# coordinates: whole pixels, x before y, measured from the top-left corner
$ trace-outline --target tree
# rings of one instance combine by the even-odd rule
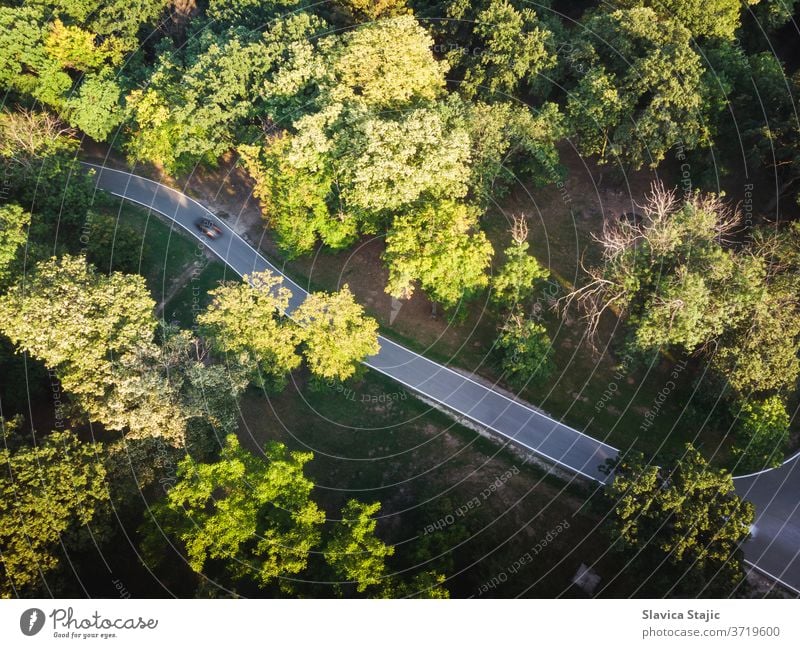
[[[448,307],[455,306],[460,299],[471,296],[488,284],[487,270],[493,251],[490,243],[483,232],[477,231],[477,218],[474,210],[464,204],[451,201],[425,203],[416,209],[397,215],[387,236],[384,257],[389,269],[388,293],[398,298],[409,298],[414,292],[413,283],[417,281],[430,297]]]
[[[628,315],[634,329],[633,346],[644,351],[675,345],[691,353],[718,339],[727,330],[747,320],[764,292],[766,271],[765,263],[756,256],[738,253],[722,244],[736,228],[738,217],[717,196],[694,194],[682,201],[677,199],[674,191],[666,191],[661,184],[654,184],[640,219],[621,218],[606,222],[601,239],[604,255],[603,266],[589,269],[590,281],[566,297],[566,304],[576,300],[586,307],[590,330],[594,331],[604,311],[613,307]]]
[[[517,183],[523,178],[537,187],[560,181],[563,174],[556,145],[565,134],[564,119],[556,104],[548,102],[535,111],[524,106],[507,102],[489,102],[464,103],[461,110],[463,126],[469,134],[471,145],[471,171],[468,183],[472,197],[483,206],[505,194],[510,183]]]
[[[711,469],[703,458],[690,444],[673,466],[662,468],[645,462],[641,455],[630,455],[622,458],[616,466],[612,483],[606,488],[606,496],[612,508],[609,530],[615,546],[634,561],[630,568],[643,570],[659,595],[701,595],[710,596],[730,594],[743,577],[741,544],[747,539],[754,516],[753,506],[736,495],[732,477],[728,472]]]
[[[378,324],[374,319],[365,315],[363,307],[355,302],[347,284],[335,293],[311,293],[293,313],[293,317],[301,329],[302,352],[313,375],[325,379],[344,380],[355,373],[357,363],[380,351],[377,338]]]
[[[367,21],[373,21],[381,17],[392,16],[409,11],[406,7],[405,0],[336,0],[335,4],[339,6],[349,15],[351,19],[358,22]]]
[[[444,584],[446,580],[445,576],[431,571],[418,573],[410,579],[403,580],[387,588],[384,598],[409,598],[432,599],[449,599],[450,595]]]
[[[23,446],[12,452],[4,447],[0,449],[0,463],[2,470],[0,477],[0,594],[4,597],[21,596],[26,589],[34,586],[60,565],[58,543],[74,547],[82,529],[97,519],[109,498],[105,482],[106,472],[98,457],[99,448],[92,444],[81,443],[69,430],[49,434],[34,446]],[[0,421],[5,439],[8,422]]]
[[[154,19],[165,5],[165,0],[141,0],[134,6],[120,0],[108,2],[80,2],[76,4],[59,2],[32,2],[23,7],[0,7],[0,85],[40,102],[95,139],[102,140],[122,121],[123,113],[120,103],[122,85],[116,74],[126,53],[138,47],[137,34],[140,24]]]
[[[24,211],[19,205],[9,204],[0,206],[0,286],[4,286],[12,274],[12,267],[17,258],[20,247],[25,243],[27,236],[27,228],[30,223],[30,214]]]
[[[126,273],[137,273],[140,267],[140,253],[142,246],[142,236],[136,229],[119,219],[116,219],[101,212],[89,211],[86,215],[86,223],[88,227],[87,259],[103,272],[109,273],[115,271]]]
[[[134,89],[127,98],[130,121],[130,138],[126,145],[132,160],[156,162],[169,170],[187,169],[199,162],[215,164],[218,157],[233,146],[248,125],[261,117],[277,120],[285,117],[280,113],[294,103],[293,95],[299,95],[313,77],[321,75],[309,40],[321,27],[320,21],[304,13],[276,21],[258,38],[234,32],[219,35],[205,30],[188,48],[163,54],[145,89]]]
[[[655,168],[670,148],[680,143],[689,151],[709,140],[704,111],[706,100],[701,60],[691,47],[691,33],[676,21],[662,20],[649,8],[635,8],[606,13],[592,13],[586,21],[574,51],[573,75],[578,77],[567,102],[567,112],[572,126],[578,134],[580,151],[585,155],[598,155],[602,163],[617,158],[637,170],[645,163]],[[578,65],[588,71],[577,76]]]
[[[356,592],[362,593],[370,587],[380,585],[385,577],[386,571],[385,559],[394,554],[394,547],[385,544],[374,534],[377,522],[373,516],[380,510],[380,503],[365,504],[351,499],[342,510],[342,519],[336,527],[325,551],[326,560],[339,578],[355,584]]]
[[[190,568],[202,574],[210,561],[221,561],[226,572],[236,579],[248,578],[263,586],[270,585],[278,579],[298,574],[306,568],[310,553],[320,542],[324,514],[310,498],[314,484],[303,475],[304,466],[312,457],[311,453],[289,452],[283,444],[271,442],[264,447],[264,458],[257,457],[241,447],[235,436],[229,434],[218,462],[212,463],[196,463],[187,456],[178,465],[176,482],[163,500],[152,507],[152,518],[140,530],[143,537],[142,548],[148,561],[158,563],[163,560],[164,535],[177,540],[185,553]]]
[[[51,114],[23,110],[14,112],[0,112],[0,156],[5,165],[8,196],[32,215],[31,228],[37,239],[50,239],[56,220],[64,236],[77,230],[87,210],[94,200],[94,187],[91,173],[83,172],[75,159],[78,143],[73,131]]]
[[[443,93],[445,85],[445,75],[449,67],[445,62],[437,61],[432,52],[433,40],[419,24],[412,14],[406,14],[361,25],[341,35],[328,39],[323,46],[323,53],[330,73],[323,92],[331,94],[327,101],[346,103],[359,103],[375,109],[395,109],[435,99]]]
[[[152,340],[156,325],[153,315],[154,303],[147,292],[141,276],[113,273],[109,276],[100,275],[80,257],[66,256],[59,259],[54,257],[37,265],[34,271],[0,298],[0,325],[3,331],[20,349],[42,360],[51,368],[57,371],[65,389],[92,398],[104,393],[112,372],[112,360],[135,348],[142,340]]]
[[[169,373],[161,369],[168,365],[153,339],[157,323],[153,315],[154,302],[147,291],[142,276],[116,273],[101,275],[81,257],[65,256],[38,263],[33,272],[0,297],[0,330],[21,350],[40,360],[57,375],[65,391],[75,397],[81,409],[94,421],[102,423],[107,429],[125,431],[133,438],[158,434],[177,446],[183,443],[186,416],[174,395]]]
[[[211,21],[213,26],[223,29],[232,26],[241,26],[253,29],[264,28],[272,19],[285,13],[301,4],[302,0],[209,0],[206,16]]]
[[[739,326],[727,331],[712,358],[712,365],[726,377],[731,387],[740,394],[788,393],[794,389],[800,372],[800,320],[798,316],[799,306],[796,291],[770,285],[755,304],[751,313]]]
[[[413,203],[424,196],[430,198],[462,198],[468,190],[470,147],[469,134],[459,122],[457,105],[439,104],[433,107],[422,107],[404,111],[397,116],[377,116],[367,113],[344,113],[343,128],[337,130],[330,150],[338,172],[336,179],[344,211],[359,210],[366,212],[385,210],[396,210]],[[367,214],[361,216],[362,220],[370,218]]]
[[[776,396],[772,396],[762,401],[742,402],[737,428],[737,441],[733,450],[737,469],[741,471],[757,471],[767,468],[773,468],[780,465],[784,456],[784,449],[788,443],[790,419],[782,400]]]
[[[518,313],[512,313],[503,327],[496,344],[502,355],[501,367],[510,383],[516,386],[521,387],[546,380],[553,369],[553,348],[545,327],[541,324],[532,320],[526,320]]]
[[[350,218],[338,219],[330,215],[326,198],[331,191],[332,178],[329,169],[320,155],[314,163],[298,165],[288,155],[293,147],[292,137],[287,133],[274,136],[263,147],[240,145],[238,149],[243,161],[255,183],[254,194],[260,201],[263,216],[267,224],[276,234],[278,243],[290,259],[309,253],[313,250],[319,237],[329,246],[336,248],[351,242],[357,232],[355,219]]]
[[[82,84],[78,93],[68,99],[65,103],[65,113],[71,125],[79,129],[95,140],[102,141],[123,121],[123,109],[121,105],[122,89],[118,81],[108,74],[88,76]]]
[[[736,0],[615,0],[616,5],[623,8],[642,7],[649,7],[664,19],[674,19],[688,29],[694,38],[703,37],[715,37],[729,39],[733,39],[735,32],[740,25],[741,2]],[[760,0],[748,0],[747,4],[757,4]]]
[[[549,278],[549,271],[540,265],[535,257],[527,253],[529,245],[527,241],[528,229],[524,216],[516,216],[513,221],[512,232],[512,245],[505,250],[506,261],[498,273],[492,277],[492,300],[497,304],[513,308],[529,297],[533,292],[537,281]]]
[[[230,282],[211,291],[212,302],[198,318],[203,334],[217,352],[232,355],[235,364],[244,367],[263,384],[265,375],[280,385],[285,382],[287,374],[300,364],[300,356],[296,353],[297,333],[294,327],[284,319],[291,297],[290,291],[282,286],[282,279],[267,271],[246,276],[243,282]]]
[[[453,2],[448,5],[448,18],[454,21],[464,21],[472,27],[468,45],[452,49],[447,55],[454,68],[464,69],[464,78],[459,88],[468,98],[484,93],[492,99],[515,97],[535,84],[539,75],[555,67],[554,35],[539,19],[535,11],[528,7],[518,9],[508,0],[490,0],[477,3]]]

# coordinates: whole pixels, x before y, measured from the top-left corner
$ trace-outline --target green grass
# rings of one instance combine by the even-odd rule
[[[169,299],[164,308],[163,315],[166,321],[175,322],[183,328],[193,328],[196,323],[196,315],[209,304],[211,299],[208,293],[218,286],[220,282],[239,278],[219,262],[213,261],[203,266],[198,266],[184,285]]]
[[[365,371],[362,377],[348,381],[346,385],[309,387],[304,372],[300,372],[282,393],[270,396],[252,388],[241,400],[242,424],[239,435],[243,445],[258,454],[266,441],[281,441],[294,450],[313,451],[314,457],[304,470],[315,484],[315,498],[333,519],[347,500],[381,501],[379,532],[383,540],[398,545],[394,566],[413,568],[430,557],[445,553],[427,567],[455,576],[447,585],[455,597],[477,595],[480,585],[507,568],[564,519],[570,522],[570,530],[557,538],[524,572],[510,576],[502,588],[483,593],[485,597],[519,595],[530,583],[534,585],[526,596],[554,596],[570,590],[570,580],[581,562],[598,560],[607,544],[601,533],[595,513],[582,508],[590,489],[582,483],[567,484],[544,473],[508,448],[490,441],[398,388],[396,384],[373,371]],[[514,474],[485,499],[481,493],[509,470]],[[453,523],[429,533],[425,530],[447,516],[453,516]],[[481,503],[461,516],[454,512],[477,497]]]
[[[137,272],[144,276],[154,298],[159,303],[169,292],[171,284],[193,261],[199,252],[198,242],[190,238],[179,226],[168,224],[154,213],[127,202],[122,202],[119,206],[111,207],[101,210],[109,216],[119,219],[119,223],[129,226],[137,232],[139,243]]]

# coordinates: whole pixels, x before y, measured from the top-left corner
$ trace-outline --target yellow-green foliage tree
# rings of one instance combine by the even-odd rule
[[[147,561],[157,564],[163,561],[166,538],[178,541],[192,569],[201,574],[209,561],[222,561],[226,572],[236,579],[249,579],[263,586],[300,573],[307,567],[311,551],[320,544],[324,513],[310,498],[314,485],[303,473],[305,464],[312,459],[311,453],[289,452],[283,444],[271,442],[265,446],[263,458],[255,456],[240,446],[235,436],[229,435],[219,460],[213,463],[198,463],[187,457],[178,465],[177,480],[164,499],[152,507],[152,518],[142,526],[143,548]]]
[[[416,281],[436,301],[448,307],[454,307],[460,299],[469,296],[489,285],[486,270],[490,263],[493,251],[490,243],[483,232],[477,228],[477,212],[466,205],[450,201],[428,203],[395,217],[387,238],[384,256],[390,274],[386,292],[398,298],[411,297]]]
[[[14,450],[0,447],[0,595],[4,597],[18,597],[37,585],[61,564],[59,543],[74,547],[84,527],[90,524],[102,510],[109,498],[102,461],[98,456],[99,448],[93,444],[83,443],[70,431],[57,431],[39,440],[36,446],[22,446]],[[5,441],[8,426],[14,424],[0,419]]]
[[[125,431],[132,436],[162,436],[177,444],[183,443],[185,417],[175,401],[165,397],[171,393],[169,377],[160,371],[159,349],[152,343],[157,324],[153,312],[155,304],[145,286],[143,276],[117,273],[100,274],[81,257],[65,256],[40,262],[30,274],[10,288],[0,299],[0,330],[17,348],[40,360],[57,375],[62,385],[91,420],[102,423],[107,429]]]
[[[302,351],[311,372],[318,378],[342,381],[353,375],[359,362],[380,351],[377,337],[378,325],[374,319],[365,315],[363,307],[356,303],[348,286],[344,285],[342,289],[333,293],[313,293],[293,312],[293,318],[299,325]]]
[[[282,285],[282,279],[266,271],[246,276],[243,282],[230,282],[211,291],[212,301],[205,311],[197,318],[202,331],[214,350],[227,356],[227,360],[246,369],[251,376],[262,384],[272,382],[282,385],[286,379],[286,375],[300,364],[301,358],[296,352],[298,333],[295,326],[284,318],[292,293]]]

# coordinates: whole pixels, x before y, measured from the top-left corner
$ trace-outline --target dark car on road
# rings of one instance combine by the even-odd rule
[[[199,231],[209,238],[212,239],[218,239],[222,234],[222,230],[208,218],[202,218],[195,221],[195,224]]]

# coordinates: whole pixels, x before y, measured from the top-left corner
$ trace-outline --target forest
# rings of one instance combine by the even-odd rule
[[[776,467],[797,448],[800,359],[800,70],[795,0],[328,0],[0,0],[0,377],[0,595],[4,597],[116,596],[115,578],[96,574],[101,560],[141,597],[468,597],[517,553],[481,534],[499,519],[499,535],[542,534],[567,515],[581,545],[605,576],[607,596],[747,596],[741,545],[753,520],[753,506],[736,496],[731,476]],[[541,482],[542,499],[564,491],[563,515],[496,500],[437,533],[410,533],[456,511],[483,458],[499,473],[523,460],[383,382],[361,362],[378,351],[378,332],[421,351],[441,336],[441,356],[481,357],[485,379],[579,426],[594,420],[594,433],[632,451],[608,467],[616,476],[604,493],[572,482],[564,488],[533,461],[508,483]],[[318,260],[329,276],[309,279],[310,293],[289,319],[291,291],[270,271],[235,278],[210,263],[202,293],[189,308],[163,287],[189,272],[194,248],[150,216],[101,191],[83,162],[99,160],[180,186],[230,168],[247,180],[268,252],[298,275]],[[643,376],[675,366],[683,367],[676,389],[692,394],[675,432],[645,390],[637,420],[616,413]],[[392,320],[374,310],[358,277],[342,282],[332,269],[367,246],[376,253],[360,279],[420,320]],[[578,595],[556,553],[570,551],[566,544],[525,573],[532,586],[505,595]],[[625,195],[619,209],[577,216],[567,192],[577,172]],[[366,445],[379,457],[405,453],[392,468],[334,467],[332,459]],[[339,421],[324,409],[356,391],[375,405],[379,390],[390,403]],[[449,473],[402,485],[401,474],[425,474],[448,461],[445,436],[466,449]],[[563,377],[601,364],[584,406]],[[565,234],[583,237],[571,248],[542,229],[560,219]],[[343,430],[385,425],[389,436],[337,437]],[[286,427],[320,429],[318,450]],[[264,440],[254,441],[248,421],[261,418]],[[414,454],[433,437],[428,458]],[[166,245],[159,257],[144,247]],[[562,213],[538,214],[558,203]]]

